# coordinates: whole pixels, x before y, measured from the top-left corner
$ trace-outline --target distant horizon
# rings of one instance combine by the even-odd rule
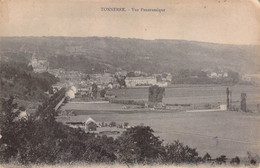
[[[181,39],[150,39],[146,39],[131,37],[125,37],[107,36],[63,36],[57,35],[58,36],[53,35],[49,36],[42,35],[44,36],[29,35],[31,36],[0,36],[0,39],[3,38],[38,38],[51,37],[55,37],[74,38],[110,38],[127,39],[132,39],[148,41],[164,40],[175,41],[182,41],[191,42],[206,43],[210,44],[225,45],[243,46],[259,46],[260,48],[260,44],[239,44],[221,43],[214,42],[202,41],[191,40]],[[1,44],[1,40],[0,41]]]

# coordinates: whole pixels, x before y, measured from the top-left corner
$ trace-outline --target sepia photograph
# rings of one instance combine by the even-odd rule
[[[260,0],[18,0],[0,0],[0,168],[32,168],[84,168],[105,168],[116,167],[120,168],[177,167],[181,168],[204,167],[260,167]]]

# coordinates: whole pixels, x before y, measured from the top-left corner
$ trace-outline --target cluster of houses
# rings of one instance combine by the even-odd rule
[[[171,81],[162,81],[164,80],[159,81],[157,80],[157,76],[155,75],[152,76],[144,77],[143,76],[137,77],[127,77],[125,80],[126,86],[130,88],[136,87],[140,87],[144,86],[144,87],[153,85],[157,85],[161,87],[167,87],[169,82]]]
[[[90,117],[85,121],[83,122],[66,122],[65,124],[73,128],[80,128],[86,131],[87,132],[91,133],[102,134],[106,133],[106,135],[113,134],[116,132],[118,134],[122,133],[125,129],[130,128],[129,124],[128,123],[120,124],[115,123],[117,122],[104,123],[106,122],[99,123],[95,121],[95,120]]]
[[[50,73],[60,78],[60,82],[54,85],[53,87],[59,89],[63,87],[66,87],[72,81],[74,85],[76,85],[79,91],[78,95],[90,95],[91,93],[93,84],[97,84],[98,90],[109,89],[114,89],[119,88],[121,87],[117,80],[116,76],[120,76],[127,75],[127,71],[121,71],[117,72],[114,74],[110,73],[90,74],[86,74],[81,72],[75,71],[66,71],[62,69],[54,69],[47,71]],[[170,73],[165,73],[164,75],[160,74],[154,74],[149,76],[145,73],[140,71],[134,71],[135,76],[133,77],[128,77],[128,76],[123,80],[125,80],[125,84],[127,88],[141,87],[145,87],[153,85],[157,85],[161,87],[167,87],[170,82],[171,82],[172,78],[172,77]]]
[[[49,69],[49,64],[47,60],[41,59],[37,59],[33,54],[30,64],[33,68],[34,71],[39,73],[47,71],[60,79],[60,82],[55,85],[54,84],[54,88],[59,89],[63,87],[66,87],[67,83],[73,82],[73,84],[77,86],[79,90],[79,94],[82,93],[86,94],[91,93],[92,85],[96,84],[99,90],[106,89],[120,88],[121,87],[116,78],[116,76],[125,76],[125,86],[128,88],[143,87],[147,87],[153,85],[157,85],[161,87],[168,87],[172,80],[172,75],[169,73],[158,74],[154,74],[150,75],[144,72],[140,71],[136,71],[128,72],[124,70],[120,69],[114,74],[110,73],[91,74],[87,74],[77,71],[67,71],[63,69]],[[229,75],[226,71],[222,70],[217,70],[215,71],[207,69],[203,69],[200,71],[206,72],[209,78],[218,79],[229,77]],[[250,82],[260,81],[259,75],[242,75],[241,78],[243,81]],[[132,75],[127,75],[130,73]]]
[[[67,125],[73,128],[80,128],[84,129],[88,131],[96,131],[97,127],[99,127],[99,123],[98,123],[95,121],[90,117],[91,118],[89,118],[84,122],[66,122],[66,126]]]
[[[209,78],[220,79],[229,77],[229,76],[228,72],[222,71],[224,70],[216,71],[212,71],[205,69],[203,70],[201,70],[207,73],[207,75]],[[255,84],[259,84],[260,82],[260,74],[240,74],[240,76],[241,80],[245,82],[249,82]]]
[[[207,76],[210,78],[223,78],[228,77],[228,73],[226,72],[219,72],[221,73],[215,72],[210,72],[212,73],[208,73]]]
[[[49,62],[45,59],[38,59],[35,57],[35,53],[34,55],[33,53],[32,58],[28,66],[32,66],[34,71],[38,73],[40,73],[48,71],[49,67]]]
[[[219,79],[228,77],[228,73],[226,71],[222,70],[217,70],[213,71],[215,70],[206,69],[202,69],[201,71],[206,73],[207,75],[207,77],[212,78]]]
[[[116,73],[113,74],[109,73],[91,74],[87,74],[77,71],[67,71],[64,69],[58,68],[60,69],[49,69],[49,62],[45,59],[37,59],[33,53],[29,66],[32,66],[34,71],[40,73],[44,72],[48,72],[59,78],[61,82],[54,87],[60,88],[65,86],[61,83],[65,83],[71,80],[75,84],[80,88],[89,90],[89,89],[93,83],[97,84],[99,89],[110,88],[119,88],[120,86],[115,77],[116,76],[126,76],[125,81],[126,87],[130,88],[137,87],[142,87],[154,85],[157,85],[161,87],[167,87],[172,80],[172,75],[169,73],[148,75],[147,73],[140,71],[136,71],[128,72],[122,69],[118,69]],[[229,73],[224,70],[218,70],[202,69],[201,71],[205,72],[209,78],[216,79],[220,79],[229,77]],[[255,74],[251,75],[245,74],[241,76],[242,81],[259,83],[260,79],[259,74]],[[128,73],[132,73],[132,76],[128,76]],[[78,49],[71,49],[73,50],[79,50]]]
[[[260,82],[260,74],[243,74],[241,78],[243,81],[249,82],[253,82],[255,84],[259,84]]]

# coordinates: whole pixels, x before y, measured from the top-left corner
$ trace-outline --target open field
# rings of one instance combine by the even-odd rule
[[[62,108],[65,110],[71,110],[75,112],[76,116],[72,116],[59,119],[61,121],[84,121],[91,117],[98,122],[108,122],[114,121],[120,124],[127,122],[133,126],[143,124],[151,127],[155,132],[155,135],[159,136],[166,143],[170,143],[177,139],[185,144],[198,149],[198,152],[203,156],[207,151],[214,157],[224,154],[228,157],[240,156],[241,157],[247,156],[247,151],[254,153],[260,154],[260,116],[257,112],[256,106],[259,101],[260,92],[259,87],[247,86],[231,86],[233,104],[239,107],[240,95],[243,92],[247,93],[247,102],[249,109],[257,113],[249,113],[225,111],[193,112],[178,112],[174,110],[162,111],[153,111],[146,109],[131,110],[127,109],[122,109],[122,105],[118,104],[101,103],[97,104],[82,104],[68,103]],[[166,88],[166,94],[163,100],[166,103],[190,103],[194,105],[207,103],[211,104],[222,103],[224,104],[226,99],[226,86],[192,86],[188,87],[182,87]],[[119,99],[124,99],[147,100],[148,94],[148,88],[138,88],[134,89],[129,89],[111,90]]]
[[[159,136],[166,143],[170,143],[177,139],[190,146],[198,149],[199,153],[203,155],[208,152],[215,157],[224,154],[228,157],[240,156],[242,157],[247,155],[247,151],[260,154],[259,134],[260,132],[260,119],[259,115],[239,112],[231,112],[227,111],[219,112],[196,112],[192,113],[182,112],[164,112],[148,111],[144,112],[108,111],[95,111],[91,110],[89,111],[81,111],[81,115],[73,116],[61,119],[63,121],[84,121],[91,117],[98,122],[108,122],[114,121],[120,124],[127,122],[133,126],[143,124],[151,127],[155,132],[155,135]]]
[[[226,90],[227,86],[207,85],[190,85],[186,86],[178,85],[170,88],[166,88],[165,95],[163,99],[164,103],[190,104],[194,105],[205,104],[218,104],[218,103],[222,104],[226,103]],[[232,92],[232,101],[234,106],[239,106],[241,93],[247,93],[247,104],[249,109],[255,111],[257,110],[257,103],[260,103],[260,88],[258,87],[247,85],[237,85],[233,86],[228,86]],[[146,100],[148,100],[148,88],[132,88],[130,89],[122,89],[112,90],[111,93],[116,95],[118,99]]]
[[[62,109],[67,110],[71,110],[69,109],[78,110],[86,110],[90,111],[88,110],[103,111],[127,111],[127,109],[123,109],[121,108],[125,105],[119,104],[103,103],[97,103],[99,104],[93,103],[86,103],[88,104],[82,103],[75,103],[74,102],[66,104],[66,106]],[[132,107],[137,107],[135,106],[134,106]]]

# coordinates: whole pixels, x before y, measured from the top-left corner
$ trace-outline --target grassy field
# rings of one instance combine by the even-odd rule
[[[159,136],[166,143],[170,143],[177,139],[185,144],[198,149],[199,153],[203,156],[207,151],[214,157],[220,156],[222,153],[228,157],[240,156],[241,157],[247,156],[248,151],[259,154],[260,156],[260,145],[259,141],[260,137],[260,117],[259,113],[249,113],[225,111],[217,112],[178,112],[173,110],[171,111],[151,111],[143,109],[134,111],[135,110],[122,109],[122,105],[118,104],[110,104],[106,103],[102,104],[78,104],[68,103],[62,109],[76,111],[74,112],[78,115],[60,119],[60,121],[84,121],[91,117],[98,122],[105,122],[109,123],[112,121],[122,124],[126,122],[133,126],[143,124],[151,127],[155,132],[155,135]],[[209,86],[205,87],[201,86],[183,87],[167,88],[165,97],[163,101],[167,103],[189,103],[193,104],[208,103],[225,103],[226,86]],[[247,102],[249,109],[256,111],[256,104],[259,103],[259,88],[250,86],[231,86],[233,100],[239,105],[240,95],[243,92],[247,93]],[[142,88],[138,89],[127,89],[113,90],[112,92],[117,95],[118,99],[136,99],[147,100],[148,94],[147,88]]]
[[[164,103],[190,104],[194,105],[203,104],[216,104],[220,103],[221,104],[226,103],[226,90],[227,86],[205,85],[180,86],[179,86],[180,85],[170,88],[166,88],[165,95],[163,99]],[[260,88],[258,87],[246,85],[238,85],[234,86],[228,86],[232,92],[232,97],[233,105],[239,106],[241,93],[247,93],[247,104],[249,109],[255,111],[257,110],[257,104],[260,103]],[[129,89],[122,89],[112,90],[111,93],[116,95],[118,99],[125,99],[144,100],[148,100],[148,88],[133,88]]]
[[[247,155],[247,151],[260,154],[259,134],[260,132],[260,119],[259,115],[251,113],[233,112],[224,111],[220,112],[195,112],[191,113],[185,112],[167,112],[145,111],[140,112],[114,111],[104,111],[88,110],[86,111],[81,111],[81,115],[73,116],[61,119],[63,121],[84,121],[91,117],[98,122],[108,122],[114,121],[120,124],[127,122],[133,126],[143,124],[151,127],[155,132],[155,135],[159,136],[166,143],[170,143],[177,139],[185,144],[198,149],[199,153],[203,155],[208,152],[215,157],[224,154],[229,157],[239,156],[243,157]]]

